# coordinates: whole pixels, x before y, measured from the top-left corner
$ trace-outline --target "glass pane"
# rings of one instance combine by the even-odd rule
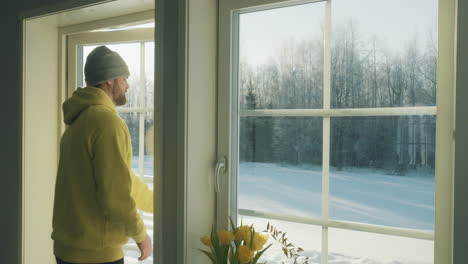
[[[332,26],[333,30],[332,45],[332,85],[331,104],[335,108],[422,106],[435,106],[436,98],[437,45],[438,1],[434,0],[333,0],[332,5]]]
[[[143,180],[152,191],[154,189],[153,172],[153,152],[154,148],[153,143],[153,113],[151,112],[146,113],[130,112],[121,113],[121,111],[119,114],[126,122],[130,132],[133,152],[132,163],[132,168],[135,174]],[[145,264],[153,263],[153,256],[142,262],[137,260],[140,255],[138,247],[133,239],[129,239],[127,244],[124,247],[125,263],[134,264],[140,263]],[[139,142],[140,138],[139,131],[139,121],[140,115],[144,115],[145,121],[144,148],[144,162],[143,164],[144,176],[140,176],[139,155]],[[149,235],[153,242],[153,214],[140,211]]]
[[[154,65],[154,48],[155,50],[154,42],[145,42],[145,70],[146,84],[145,103],[146,107],[154,107],[154,76],[155,72]]]
[[[242,14],[239,15],[239,96],[241,109],[271,109],[314,108],[321,108],[323,104],[322,100],[323,84],[323,34],[322,30],[325,2],[305,4]]]
[[[153,255],[152,255],[147,259],[143,261],[139,261],[138,259],[140,256],[140,252],[134,240],[133,239],[129,239],[128,243],[124,246],[124,257],[125,255],[124,263],[127,264],[153,264]],[[140,211],[140,213],[144,221],[147,231],[148,235],[151,237],[151,241],[154,241],[153,236],[153,214],[148,213]]]
[[[330,216],[335,219],[406,228],[429,230],[434,230],[434,194],[435,138],[435,116],[393,116],[389,117],[345,117],[331,118],[331,129]]]
[[[240,121],[239,152],[239,179],[238,208],[270,212],[282,214],[313,217],[319,217],[321,213],[322,143],[322,118],[316,117],[293,117],[289,118],[257,117],[242,117]]]
[[[140,51],[141,43],[124,43],[122,44],[104,44],[110,49],[120,54],[129,67],[130,75],[128,79],[129,88],[126,94],[127,102],[124,106],[118,108],[127,107],[136,107],[144,105],[140,101],[140,93],[143,93],[142,99],[144,96],[144,90],[141,86],[140,55]],[[81,69],[84,73],[84,67],[86,60],[86,58],[92,50],[99,45],[88,45],[83,47],[83,69]],[[83,84],[85,84],[84,79],[84,74],[83,77]]]
[[[153,160],[155,147],[154,144],[154,123],[153,112],[146,112],[145,115],[145,146],[144,169],[144,174],[147,176],[153,176],[154,172],[153,168],[154,166],[154,158]]]
[[[299,247],[305,250],[300,255],[304,257],[309,257],[309,264],[320,264],[321,252],[321,232],[322,228],[318,226],[276,220],[238,215],[238,223],[242,223],[245,225],[253,225],[257,232],[266,230],[268,222],[269,223],[279,230],[287,233],[288,242],[292,243],[296,248]],[[291,259],[288,260],[284,255],[282,249],[281,244],[274,239],[271,236],[265,245],[273,244],[264,254],[263,254],[258,263],[279,264],[288,263],[292,263]],[[299,258],[298,260],[304,260],[304,258]],[[261,232],[265,234],[269,232]],[[301,261],[297,263],[304,263]]]
[[[434,241],[377,234],[373,233],[362,232],[340,229],[329,228],[329,263],[337,263],[350,264],[354,263],[385,264],[395,263],[402,264],[430,264],[434,263],[433,257],[434,251]]]
[[[135,174],[139,176],[139,165],[138,161],[139,157],[139,117],[138,113],[133,112],[125,113],[120,112],[119,114],[126,123],[129,129],[130,134],[131,138],[132,148],[132,168]]]

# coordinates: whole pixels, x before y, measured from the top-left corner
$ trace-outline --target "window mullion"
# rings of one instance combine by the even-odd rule
[[[149,112],[149,113],[153,112],[154,108],[140,107],[120,107],[122,108],[118,108],[118,112],[126,113],[135,112]]]
[[[232,134],[230,156],[231,163],[236,165],[231,167],[230,171],[231,175],[230,183],[227,184],[228,188],[223,188],[227,194],[230,190],[230,203],[231,207],[228,214],[236,225],[238,225],[238,195],[239,185],[238,187],[239,179],[239,146],[240,142],[239,133],[240,129],[239,96],[239,86],[240,82],[239,67],[239,55],[240,50],[239,35],[239,12],[235,11],[232,15],[232,41],[231,39],[232,47],[232,61],[231,98],[232,102],[231,115],[232,120],[231,126]],[[223,219],[219,222],[223,223]],[[218,217],[221,214],[217,213]],[[222,209],[218,207],[217,210]]]
[[[262,117],[313,117],[317,116],[322,117],[353,117],[360,116],[364,117],[373,116],[402,116],[425,115],[434,115],[438,112],[436,106],[418,106],[414,107],[393,107],[371,108],[346,108],[324,109],[265,109],[243,110],[239,112],[240,116],[245,117],[249,116]]]
[[[424,230],[412,229],[397,227],[377,225],[357,222],[352,222],[328,219],[330,220],[323,220],[323,218],[318,218],[299,216],[286,214],[282,214],[239,208],[239,214],[243,216],[248,216],[264,218],[272,220],[287,221],[287,222],[298,223],[317,226],[332,228],[345,230],[349,230],[386,235],[392,236],[418,239],[425,240],[434,240],[434,232]]]
[[[138,164],[139,170],[139,175],[143,180],[144,174],[144,142],[145,136],[144,138],[145,126],[145,112],[140,112],[139,115],[139,166]],[[146,91],[145,86],[146,82],[145,77],[145,49],[144,42],[140,42],[140,85],[138,103],[139,107],[143,107],[144,101],[144,95]]]
[[[329,220],[329,184],[329,168],[330,146],[330,117],[323,117],[323,138],[322,169],[322,218],[325,222]],[[322,225],[322,264],[328,264],[328,227]]]
[[[331,86],[331,0],[326,2],[325,13],[324,45],[323,70],[323,110],[330,110]],[[323,142],[322,157],[322,218],[325,222],[329,220],[329,169],[330,145],[330,117],[323,117],[323,127],[322,144]],[[328,264],[328,226],[322,226],[321,261],[322,264]]]

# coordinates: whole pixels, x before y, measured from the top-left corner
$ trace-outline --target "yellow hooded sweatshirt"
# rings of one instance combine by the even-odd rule
[[[149,212],[153,212],[153,192],[132,172],[131,165],[132,151],[129,131],[125,122],[120,118],[110,97],[101,89],[93,87],[80,88],[63,104],[64,120],[68,126],[62,137],[60,145],[60,159],[56,182],[53,215],[53,231],[51,236],[54,241],[54,255],[65,261],[75,263],[95,263],[110,262],[123,258],[122,247],[131,237],[138,243],[146,239],[146,228],[136,208]]]

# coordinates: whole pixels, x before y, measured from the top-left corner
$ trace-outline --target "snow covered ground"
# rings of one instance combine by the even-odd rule
[[[367,169],[350,169],[339,171],[332,169],[330,175],[330,215],[332,219],[425,230],[432,230],[434,225],[434,176],[428,173],[414,173],[407,176],[392,176],[383,171]],[[238,208],[264,211],[282,214],[304,216],[317,218],[321,216],[321,204],[322,172],[320,167],[286,166],[262,163],[240,163],[239,174],[240,174]],[[329,264],[426,264],[433,263],[433,242],[429,241],[329,228]],[[288,232],[288,236],[292,242],[305,249],[305,254],[311,258],[311,263],[320,263],[321,239],[321,227],[281,221],[269,221],[281,230]],[[281,250],[270,248],[264,260],[271,264],[281,263]],[[252,223],[261,231],[269,220],[243,216],[243,223]]]
[[[434,230],[434,178],[432,173],[412,173],[408,176],[393,176],[384,171],[365,169],[346,169],[339,171],[332,168],[330,174],[330,215],[333,219],[424,230]],[[321,214],[322,172],[320,167],[290,166],[282,166],[278,164],[258,163],[241,163],[239,169],[240,174],[238,204],[239,208],[264,211],[282,214],[303,216],[320,218]],[[328,264],[433,264],[433,242],[430,241],[330,228],[328,232],[329,247]],[[319,264],[321,257],[321,227],[289,222],[242,216],[243,223],[253,224],[261,232],[269,222],[282,231],[286,231],[291,242],[305,249],[305,255],[310,257],[310,264]],[[271,239],[268,243],[274,244],[267,252],[262,260],[270,264],[280,264],[284,258],[279,245]],[[128,250],[125,260],[127,264],[137,264],[138,253]],[[145,173],[152,171],[152,165],[150,160],[145,159]],[[152,263],[152,258],[140,263],[145,264]],[[134,159],[134,168],[138,162]]]
[[[339,171],[332,168],[330,174],[330,215],[333,219],[367,223],[381,225],[426,230],[433,230],[434,224],[434,176],[429,174],[413,174],[409,176],[396,176],[386,175],[384,171],[380,171],[368,169],[350,169]],[[239,208],[310,217],[321,217],[322,172],[320,167],[281,166],[277,164],[259,163],[241,163],[239,170],[240,175],[238,204]]]
[[[429,241],[369,233],[337,229],[329,229],[329,244],[328,264],[433,264],[433,242]],[[280,230],[287,232],[288,241],[304,249],[304,256],[309,256],[309,263],[320,264],[321,258],[321,227],[295,223],[242,216],[244,224],[253,224],[257,231],[264,231],[267,221]],[[287,259],[282,254],[281,247],[271,237],[267,243],[272,243],[273,245],[264,255],[261,260],[271,264],[279,264]]]

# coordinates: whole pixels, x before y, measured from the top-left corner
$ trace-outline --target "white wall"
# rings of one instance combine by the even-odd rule
[[[23,111],[23,258],[23,264],[44,263],[53,263],[52,241],[50,237],[52,229],[52,214],[55,182],[58,159],[58,124],[59,112],[58,103],[58,31],[56,27],[47,24],[45,19],[38,19],[25,22],[24,48]]]
[[[187,146],[187,264],[196,264],[209,263],[209,259],[197,249],[202,247],[199,237],[209,234],[214,220],[215,211],[214,180],[214,169],[216,158],[216,140],[217,94],[216,90],[217,42],[217,0],[189,0],[188,5],[188,36],[187,71],[188,75],[187,88],[187,133],[188,138]]]

